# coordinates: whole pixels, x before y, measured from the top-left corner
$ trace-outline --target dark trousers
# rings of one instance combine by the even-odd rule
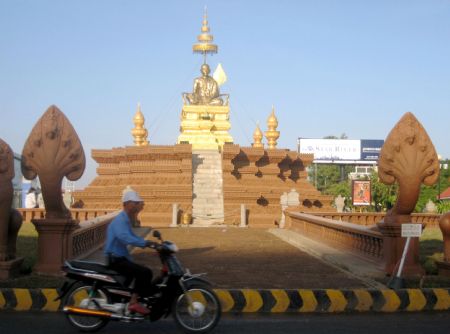
[[[109,256],[108,263],[109,261],[109,268],[118,272],[126,277],[130,280],[135,279],[135,282],[133,292],[136,292],[140,297],[148,295],[151,290],[152,275],[152,271],[148,268],[130,261],[124,257],[119,257]]]

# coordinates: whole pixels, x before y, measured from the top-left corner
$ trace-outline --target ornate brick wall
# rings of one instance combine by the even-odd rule
[[[99,165],[97,169],[97,176],[85,190],[74,192],[75,201],[82,200],[86,209],[121,209],[121,199],[123,190],[128,186],[139,192],[145,201],[145,206],[139,217],[143,225],[158,226],[168,226],[172,219],[172,203],[178,203],[181,210],[191,212],[192,200],[192,150],[190,144],[180,144],[171,146],[135,146],[115,148],[108,150],[92,150],[92,157]]]
[[[172,220],[172,203],[179,203],[181,211],[192,212],[192,150],[190,144],[179,144],[172,146],[160,146],[152,145],[141,147],[136,146],[92,151],[92,156],[99,165],[97,169],[97,176],[85,190],[74,193],[75,201],[83,200],[85,209],[120,209],[122,192],[128,185],[139,192],[145,201],[145,207],[139,216],[143,225],[160,226],[168,226]],[[323,195],[308,182],[306,168],[312,162],[313,156],[282,149],[269,149],[246,147],[227,143],[223,149],[223,182],[225,217],[225,224],[240,224],[240,205],[245,204],[248,211],[248,221],[250,227],[273,227],[280,219],[281,213],[280,198],[283,193],[294,189],[299,193],[300,203],[298,210],[308,212],[325,212],[336,211],[331,205],[333,197]]]
[[[314,157],[310,154],[300,154],[296,152],[283,149],[269,149],[249,147],[242,147],[238,145],[226,144],[223,149],[223,180],[225,217],[226,223],[232,224],[236,218],[226,214],[237,211],[243,202],[248,210],[248,222],[250,227],[275,227],[275,222],[280,220],[281,213],[280,198],[283,193],[294,189],[299,193],[300,203],[299,210],[307,212],[336,211],[331,205],[333,197],[323,195],[308,182],[306,168],[312,161]]]

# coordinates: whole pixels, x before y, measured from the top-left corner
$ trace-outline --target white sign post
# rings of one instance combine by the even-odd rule
[[[401,235],[403,238],[407,238],[402,255],[396,276],[389,282],[388,287],[394,289],[399,289],[404,287],[404,283],[401,275],[409,247],[411,238],[415,237],[419,238],[422,233],[422,224],[402,224],[401,229]]]

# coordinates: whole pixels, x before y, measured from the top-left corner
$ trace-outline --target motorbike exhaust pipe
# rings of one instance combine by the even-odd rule
[[[146,319],[142,316],[128,316],[115,314],[107,311],[90,309],[79,308],[79,307],[66,306],[63,308],[63,312],[67,314],[73,314],[87,316],[99,317],[108,318],[112,320],[125,321],[140,321]]]
[[[66,306],[63,308],[63,312],[69,314],[74,314],[86,316],[91,316],[107,318],[111,318],[113,314],[110,312],[100,310],[88,309],[70,306]]]

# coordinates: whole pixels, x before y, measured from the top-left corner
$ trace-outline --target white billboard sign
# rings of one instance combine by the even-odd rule
[[[310,154],[314,154],[314,160],[360,160],[361,156],[361,140],[325,139],[309,139],[299,138],[299,145],[300,153]]]

